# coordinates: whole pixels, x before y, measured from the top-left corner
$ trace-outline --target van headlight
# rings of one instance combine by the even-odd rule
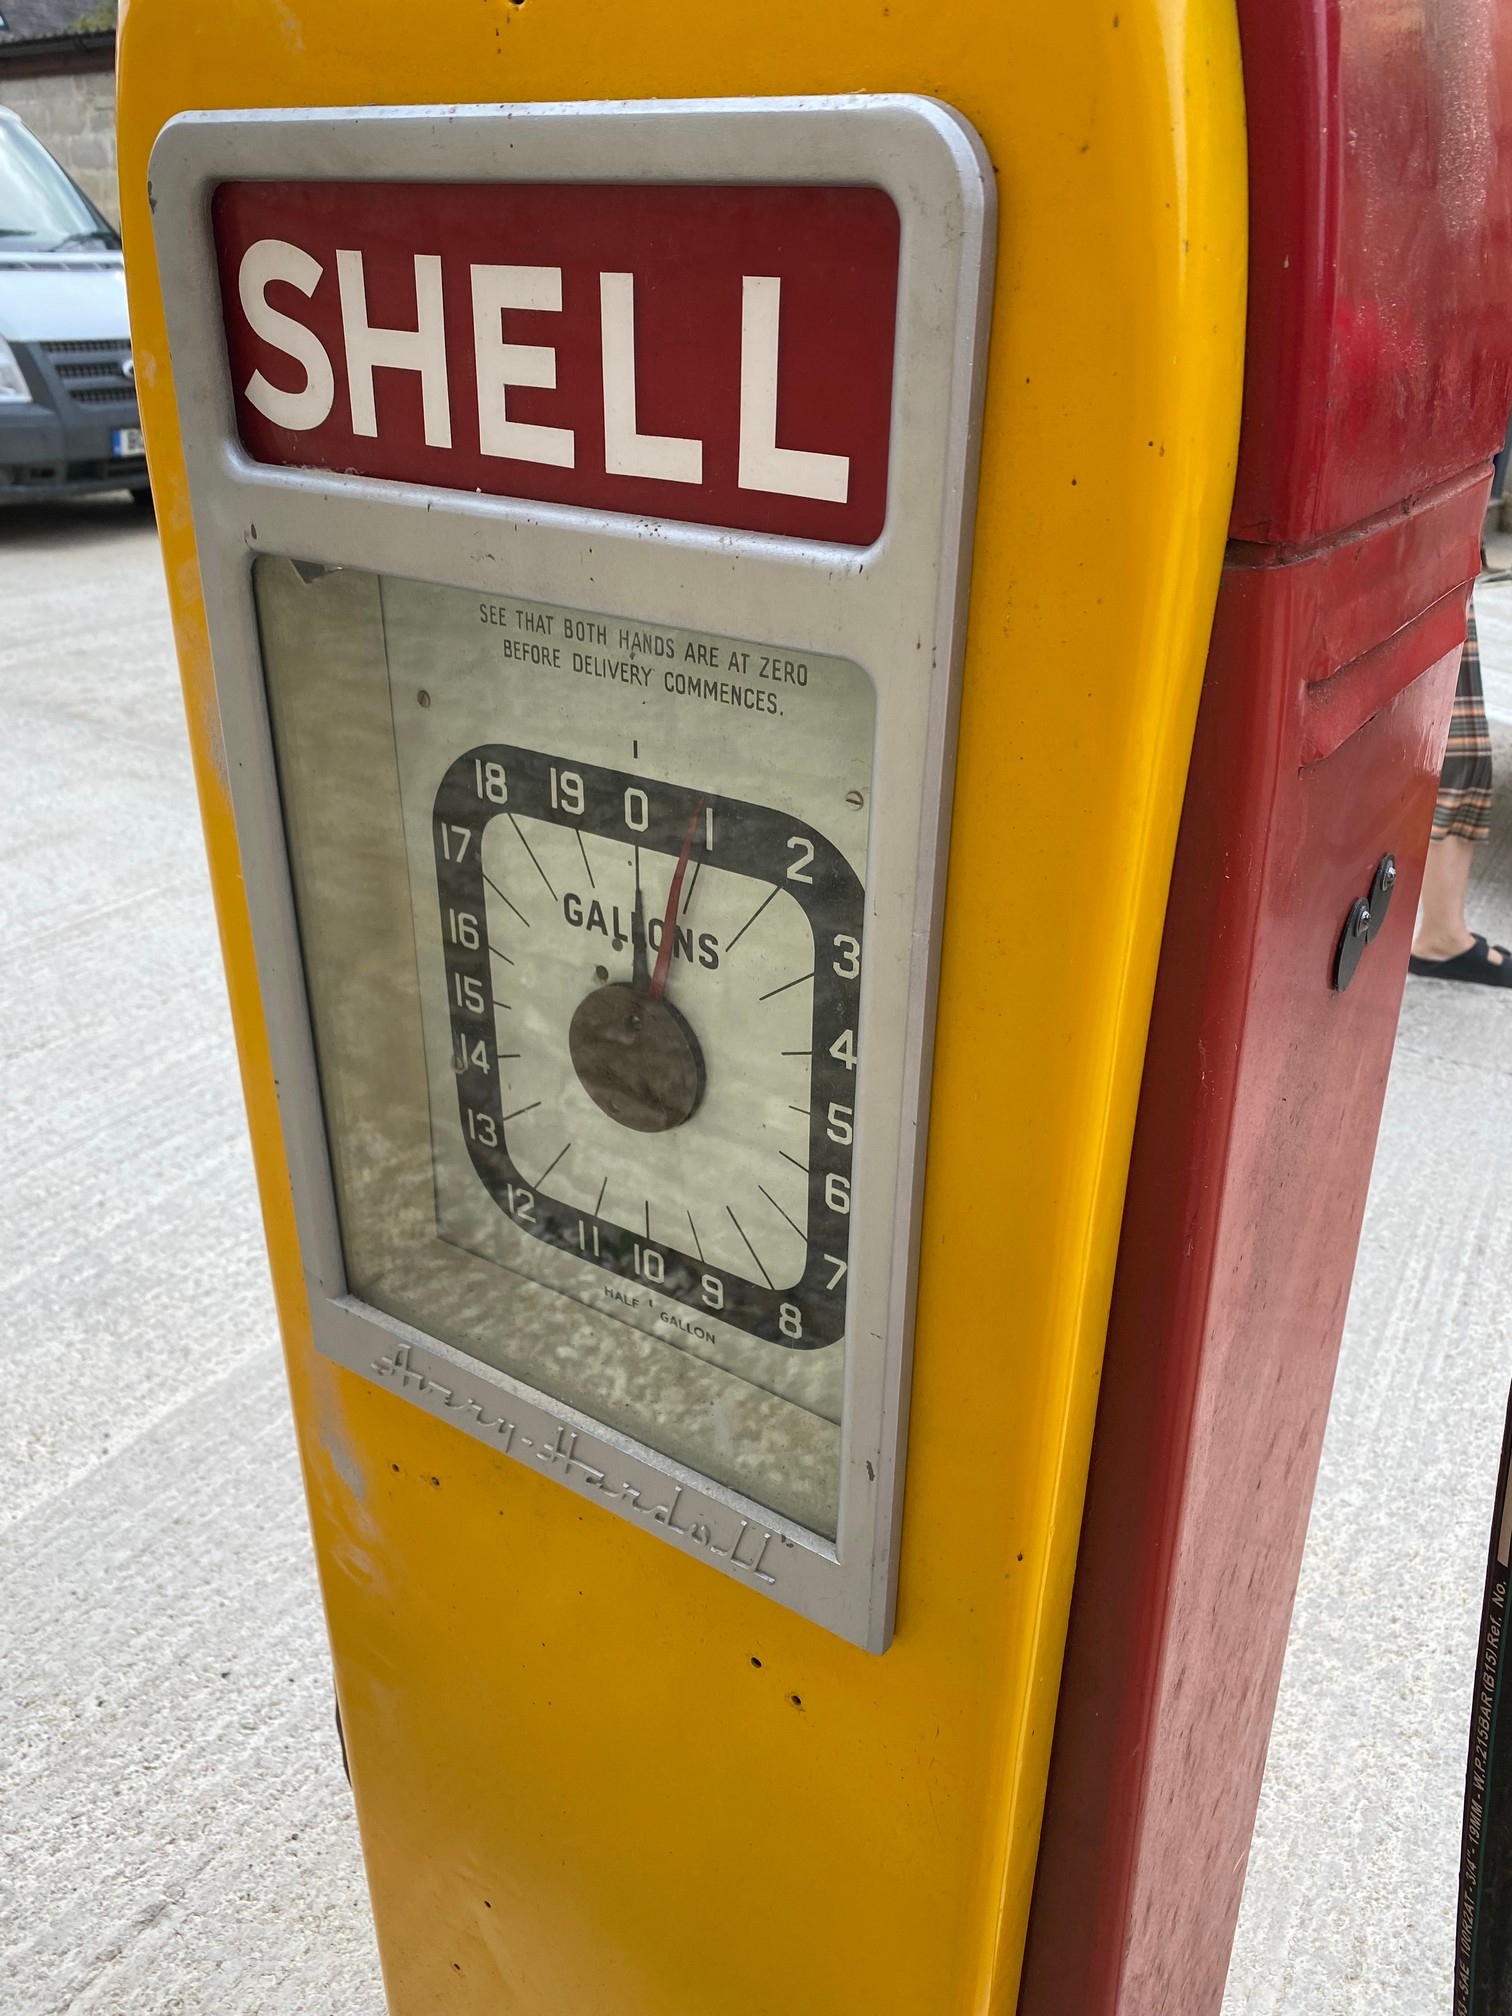
[[[22,373],[13,349],[4,338],[0,336],[0,403],[31,402],[32,394]]]

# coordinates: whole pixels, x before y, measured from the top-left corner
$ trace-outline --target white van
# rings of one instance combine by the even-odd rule
[[[128,491],[145,507],[150,497],[134,378],[121,247],[118,234],[16,115],[0,107],[0,504],[107,491]]]

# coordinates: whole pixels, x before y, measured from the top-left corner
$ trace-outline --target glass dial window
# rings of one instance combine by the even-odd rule
[[[265,670],[349,1286],[359,1298],[825,1536],[836,1532],[861,1016],[874,699],[868,674],[847,659],[600,612],[262,557],[254,570]]]

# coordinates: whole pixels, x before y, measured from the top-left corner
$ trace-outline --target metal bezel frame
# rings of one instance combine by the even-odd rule
[[[222,734],[316,1346],[326,1356],[392,1389],[862,1647],[885,1650],[893,1629],[935,991],[995,231],[993,173],[977,135],[952,109],[925,97],[877,96],[183,114],[166,125],[152,152],[150,192]],[[838,1535],[834,1544],[347,1295],[251,591],[251,561],[262,551],[711,629],[736,578],[772,607],[771,640],[855,658],[873,675],[878,703],[857,1130]],[[862,549],[254,463],[239,446],[208,207],[222,180],[866,182],[888,190],[903,220],[887,523],[877,543]]]

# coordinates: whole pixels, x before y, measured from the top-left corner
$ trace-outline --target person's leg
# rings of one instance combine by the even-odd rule
[[[1412,950],[1414,957],[1438,961],[1450,959],[1470,949],[1475,940],[1465,918],[1465,903],[1476,843],[1452,834],[1430,841]],[[1493,946],[1488,953],[1492,963],[1501,963],[1501,951]]]
[[[1473,604],[1467,612],[1467,637],[1462,656],[1416,922],[1410,970],[1422,977],[1434,977],[1432,969],[1452,962],[1444,978],[1512,987],[1512,962],[1500,948],[1486,945],[1469,927],[1464,912],[1475,847],[1489,838],[1492,788],[1491,740],[1484,707]]]

